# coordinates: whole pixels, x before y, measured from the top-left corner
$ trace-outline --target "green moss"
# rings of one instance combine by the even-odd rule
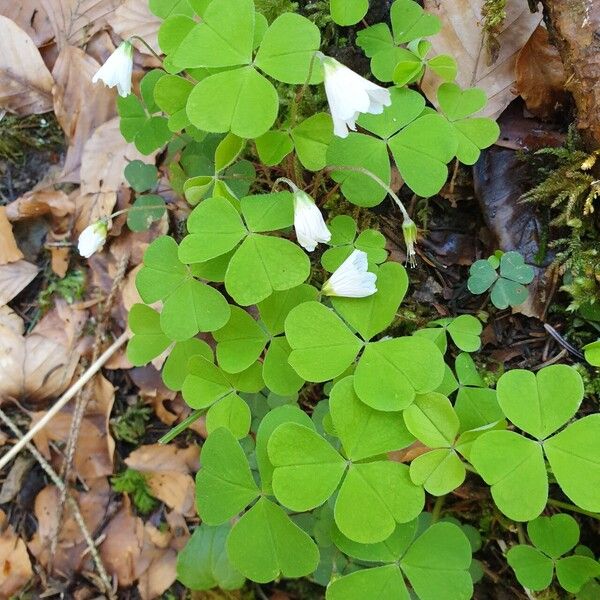
[[[132,469],[127,469],[111,478],[111,483],[112,487],[115,492],[126,493],[130,495],[133,502],[139,512],[143,514],[147,514],[156,508],[158,502],[150,493],[146,479],[143,473]]]
[[[481,11],[483,19],[483,29],[485,36],[485,43],[488,56],[488,64],[492,64],[497,58],[500,47],[500,43],[498,39],[506,18],[506,0],[485,0]]]
[[[136,405],[132,406],[128,406],[125,412],[111,422],[112,427],[115,437],[119,440],[131,443],[137,445],[141,442],[146,430],[146,425],[150,418],[152,411],[149,407],[141,405]]]
[[[46,115],[32,115],[25,117],[19,117],[12,115],[5,115],[0,121],[0,159],[6,160],[18,165],[23,159],[27,149],[48,149],[60,147],[64,144],[64,136],[55,118],[51,113]]]

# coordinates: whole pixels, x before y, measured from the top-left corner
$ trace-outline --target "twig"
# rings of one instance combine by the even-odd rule
[[[73,512],[73,516],[80,528],[101,580],[105,588],[105,591],[110,598],[115,598],[114,594],[112,590],[112,584],[103,564],[93,539],[86,525],[76,501],[71,495],[67,495],[66,500],[69,504]],[[66,486],[39,451],[30,443],[4,411],[0,410],[0,418],[11,430],[19,440],[19,444],[26,447],[60,491],[66,490]]]
[[[9,463],[11,459],[15,457],[38,432],[42,430],[46,425],[87,383],[128,339],[128,333],[124,332],[88,369],[57,401],[42,419],[41,419],[4,455],[0,459],[0,470]]]

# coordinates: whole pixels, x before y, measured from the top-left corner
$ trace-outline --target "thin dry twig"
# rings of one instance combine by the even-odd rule
[[[109,359],[128,339],[128,333],[124,332],[87,370],[56,402],[40,420],[4,455],[0,459],[0,469],[7,465],[31,440],[38,432],[42,430],[51,419],[70,401],[103,366]]]
[[[80,528],[101,580],[103,584],[105,593],[111,598],[115,598],[110,579],[103,564],[95,544],[82,516],[76,501],[71,495],[66,494],[66,500],[72,509],[74,518]],[[6,413],[0,409],[0,418],[11,430],[18,439],[20,444],[27,447],[27,448],[53,482],[61,492],[66,491],[65,484],[56,473],[51,466],[35,447],[34,445],[30,443]]]

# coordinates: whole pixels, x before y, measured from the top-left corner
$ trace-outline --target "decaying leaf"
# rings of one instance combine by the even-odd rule
[[[6,214],[6,208],[0,205],[0,265],[4,265],[18,261],[23,258],[23,254],[18,248],[13,234],[11,225]]]
[[[518,54],[540,22],[542,17],[541,12],[531,13],[525,0],[506,0],[506,18],[497,35],[498,53],[495,61],[489,65],[486,59],[485,37],[481,13],[483,0],[455,0],[451,2],[439,0],[425,0],[424,5],[426,10],[440,17],[443,24],[441,32],[431,38],[435,54],[448,54],[454,57],[459,65],[456,81],[462,87],[479,87],[486,91],[488,98],[488,105],[478,115],[497,117],[516,96],[514,90],[515,77],[514,68]],[[431,102],[436,103],[436,94],[440,81],[436,76],[428,73],[423,81],[422,88]]]
[[[550,119],[567,104],[569,96],[564,87],[565,75],[562,61],[556,47],[550,43],[548,31],[539,25],[518,55],[515,68],[517,90],[524,100],[529,111],[542,119]]]
[[[11,598],[21,590],[29,581],[33,577],[33,572],[26,546],[22,539],[17,536],[13,528],[8,522],[5,513],[0,509],[0,598]]]
[[[52,557],[53,572],[64,574],[72,574],[84,568],[89,571],[93,569],[93,564],[80,528],[72,515],[72,511],[67,503],[65,507],[62,525],[59,532],[57,552]],[[56,529],[57,511],[60,495],[59,489],[50,484],[42,490],[35,499],[34,512],[38,522],[37,530],[28,544],[29,550],[43,567],[49,566],[51,541]],[[77,502],[84,521],[89,531],[97,535],[98,529],[108,516],[111,497],[111,490],[105,478],[99,478],[89,484],[89,490],[84,492],[71,490],[71,494]]]
[[[16,222],[24,219],[35,218],[50,214],[55,219],[61,219],[71,214],[74,209],[74,202],[61,190],[47,189],[33,190],[25,194],[9,204],[6,208],[6,215],[11,222]]]
[[[0,15],[8,18],[13,21],[30,36],[38,48],[50,42],[54,35],[48,16],[45,11],[40,5],[39,0],[21,0],[17,2],[4,2],[0,3]]]
[[[155,52],[160,53],[160,48],[158,44],[158,30],[162,21],[151,12],[147,0],[126,0],[112,14],[108,16],[108,22],[115,32],[123,39],[128,39],[134,36],[138,36],[142,38],[153,48]],[[132,39],[131,42],[142,53],[152,55],[147,47],[137,39]]]
[[[122,0],[40,0],[41,5],[49,17],[58,47],[61,48],[67,44],[81,46],[96,32],[103,28],[106,23],[106,17],[112,13],[120,4]]]
[[[100,66],[96,61],[82,50],[72,46],[66,46],[60,51],[52,72],[56,83],[53,89],[55,115],[69,141],[69,145],[63,169],[62,181],[79,182],[79,172],[84,146],[97,127],[116,115],[115,91],[103,85],[92,84],[92,78]]]
[[[18,25],[8,18],[0,15],[0,93],[0,107],[19,115],[39,114],[52,110],[52,92],[53,79],[32,39]]]
[[[194,512],[194,482],[189,473],[196,473],[198,466],[199,448],[194,445],[181,449],[171,445],[167,446],[156,444],[141,447],[131,453],[125,461],[128,467],[146,474],[148,485],[152,495],[162,501],[171,508],[185,515],[192,516]]]
[[[91,383],[92,387],[90,401],[87,406],[82,422],[74,458],[74,471],[83,481],[92,481],[97,478],[112,475],[114,468],[113,460],[115,444],[109,429],[109,418],[113,406],[115,389],[110,382],[101,375],[97,375]],[[53,418],[34,438],[36,445],[40,451],[47,459],[51,458],[50,442],[59,442],[61,446],[67,442],[70,432],[74,407],[74,403],[70,403]],[[41,411],[32,414],[32,426],[42,418],[46,413]]]
[[[30,283],[34,279],[38,272],[38,268],[34,265],[24,260],[20,260],[16,262],[0,266],[0,307],[10,301]],[[0,339],[0,345],[2,344]]]
[[[77,345],[78,337],[87,317],[85,311],[77,311],[67,306],[64,301],[58,301],[56,307],[43,318],[28,336],[22,336],[7,326],[0,325],[0,399],[12,397],[30,404],[38,404],[61,393],[69,384],[79,360],[80,354]]]

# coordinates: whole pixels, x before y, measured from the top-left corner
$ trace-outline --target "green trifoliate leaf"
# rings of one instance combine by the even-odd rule
[[[595,366],[600,366],[600,340],[588,344],[583,348],[584,352],[585,358],[590,365]]]
[[[187,104],[187,114],[192,124],[201,130],[220,133],[230,131],[242,138],[256,138],[267,132],[273,125],[277,117],[279,106],[278,96],[274,86],[251,66],[221,72],[210,76],[198,83],[190,94]]]
[[[435,496],[441,496],[451,492],[463,483],[466,475],[466,470],[462,462],[454,450],[450,448],[440,448],[425,453],[412,460],[410,467],[410,475],[413,482],[418,485],[422,485],[426,491]]]
[[[239,513],[259,495],[259,491],[253,479],[247,459],[242,448],[231,432],[224,428],[220,428],[211,433],[204,444],[202,449],[201,468],[196,477],[196,496],[199,514],[204,522],[210,525],[219,525]]]
[[[390,139],[388,143],[397,166],[404,181],[416,194],[425,197],[435,195],[445,183],[448,175],[447,163],[454,157],[458,143],[451,127],[445,119],[439,115],[431,114],[420,117]]]
[[[310,537],[292,521],[279,506],[263,497],[235,524],[227,541],[227,552],[232,565],[244,575],[254,581],[264,583],[277,579],[280,575],[284,577],[295,578],[306,576],[315,570],[319,562],[319,550]]]
[[[483,434],[473,443],[470,453],[470,461],[487,484],[491,485],[492,496],[499,509],[508,517],[517,521],[527,521],[538,517],[545,507],[548,496],[548,479],[541,445],[510,431],[491,431]]]
[[[349,324],[359,332],[363,339],[367,341],[390,326],[405,295],[408,288],[408,278],[405,268],[398,263],[389,262],[382,265],[377,271],[377,293],[364,298],[333,298],[332,302],[335,308]]]
[[[544,450],[557,481],[565,494],[578,506],[586,510],[596,512],[600,511],[600,443],[600,414],[593,414],[580,419],[544,442]]]
[[[291,134],[298,158],[304,167],[311,171],[316,171],[325,167],[327,163],[326,155],[328,147],[333,138],[333,125],[331,117],[328,113],[318,113],[309,117],[292,129]]]
[[[527,524],[527,531],[532,543],[540,550],[553,559],[557,559],[568,552],[576,546],[579,540],[580,531],[576,520],[568,514],[557,514],[550,517],[541,516]]]
[[[470,273],[467,285],[470,292],[474,294],[481,294],[487,291],[498,279],[498,275],[495,269],[488,260],[478,260],[471,265],[469,273]]]
[[[285,329],[286,337],[292,349],[289,360],[290,364],[298,374],[306,380],[318,382],[330,380],[342,374],[355,359],[361,348],[361,344],[359,340],[348,328],[334,312],[317,302],[305,302],[291,310],[285,322]]]
[[[319,30],[316,25],[303,16],[292,13],[284,13],[274,20],[266,32],[262,41],[254,63],[268,75],[279,81],[290,84],[302,84],[306,82],[308,77],[312,62],[311,84],[320,83],[323,76],[321,62],[314,58],[315,51],[319,50],[321,37]]]
[[[213,359],[213,353],[209,345],[202,340],[195,338],[176,343],[165,362],[162,373],[163,381],[168,388],[174,391],[181,391],[185,378],[188,373],[188,363],[190,359],[195,356],[202,356],[211,363]]]
[[[128,317],[128,325],[134,335],[129,342],[127,348],[127,359],[135,366],[146,365],[149,361],[158,356],[171,345],[172,341],[164,334],[160,326],[160,315],[153,309],[143,304],[134,304],[130,310]]]
[[[261,356],[269,337],[249,313],[239,307],[231,306],[231,318],[224,327],[214,332],[213,335],[217,343],[216,353],[219,366],[229,373],[238,373],[248,368]]]
[[[127,224],[130,230],[136,232],[147,231],[154,222],[160,220],[166,213],[165,201],[161,196],[154,194],[141,195],[136,199],[127,215]]]
[[[402,410],[414,401],[416,394],[432,391],[441,384],[444,374],[444,363],[442,355],[436,346],[431,341],[418,337],[412,336],[385,340],[368,344],[357,366],[355,376],[355,389],[360,399],[374,409],[387,411]],[[425,371],[421,366],[425,364],[429,366]]]
[[[440,31],[441,27],[440,19],[434,15],[425,12],[421,6],[411,0],[397,0],[393,3],[390,14],[395,43],[398,44],[406,43],[416,39],[434,35]]]
[[[186,545],[179,553],[177,557],[177,579],[188,588],[194,590],[206,590],[216,587],[226,590],[240,589],[245,581],[245,577],[235,570],[230,563],[226,553],[226,541],[232,526],[228,522],[214,528],[204,523],[196,528]]]
[[[305,382],[289,364],[289,357],[292,349],[284,336],[273,338],[268,348],[263,361],[263,378],[266,386],[274,393],[284,396],[291,396],[297,393]]]
[[[434,392],[417,395],[413,403],[404,410],[404,417],[408,430],[418,439],[426,445],[432,448],[449,448],[453,445],[459,429],[459,420],[450,401],[444,395]]]
[[[155,166],[150,164],[146,164],[139,160],[134,160],[127,164],[124,171],[124,174],[130,186],[138,193],[145,192],[151,189],[157,184],[158,178],[158,172]]]
[[[283,131],[271,130],[258,137],[255,141],[257,151],[260,159],[265,165],[270,166],[278,165],[294,148],[294,143],[288,133]]]
[[[220,428],[224,428],[231,432],[236,439],[241,439],[247,436],[250,429],[251,419],[251,414],[250,409],[247,403],[235,394],[231,394],[219,400],[210,407],[206,415],[206,427],[209,434]]]
[[[594,559],[584,556],[571,556],[558,560],[556,564],[556,570],[557,578],[561,586],[567,591],[571,593],[578,593],[583,587],[587,583],[600,575],[600,564]]]
[[[305,302],[316,300],[318,293],[317,289],[307,284],[302,285],[280,292],[275,292],[258,304],[260,318],[271,335],[278,335],[284,332],[285,328],[285,320],[292,309]]]
[[[461,386],[470,386],[482,388],[485,387],[485,383],[480,375],[474,362],[470,355],[466,352],[462,352],[456,357],[455,364],[455,371],[459,382]]]
[[[422,487],[416,485],[411,481],[408,466],[390,460],[365,463],[351,464],[338,493],[334,509],[335,521],[341,532],[352,540],[362,543],[376,543],[387,539],[394,531],[396,524],[412,521],[422,511],[424,503],[424,493]]]
[[[293,224],[294,220],[293,197],[292,193],[286,191],[275,193],[248,196],[241,199],[241,210],[249,230],[255,233],[259,233],[288,228]]]
[[[524,545],[516,545],[507,552],[507,561],[514,571],[519,583],[525,587],[534,591],[540,591],[546,589],[552,582],[554,567],[553,561],[539,550],[530,546]]]
[[[359,570],[332,581],[327,588],[326,600],[361,600],[365,598],[376,600],[409,600],[410,597],[400,569],[395,565],[390,564],[374,568]]]
[[[310,417],[296,405],[283,405],[272,410],[265,415],[261,422],[256,435],[256,458],[261,478],[262,489],[265,493],[272,494],[272,488],[271,484],[274,467],[269,458],[267,448],[268,440],[276,429],[281,425],[285,423],[295,423],[309,428],[314,430],[314,426]]]
[[[515,251],[504,253],[500,260],[500,275],[502,277],[515,282],[526,285],[532,282],[535,274],[533,268],[525,263],[522,255]]]
[[[238,212],[226,198],[213,197],[204,201],[193,210],[188,219],[187,226],[189,233],[182,241],[179,248],[179,259],[186,263],[204,262],[222,255],[235,248],[246,235],[247,231]]]
[[[159,80],[154,90],[154,98],[161,110],[169,115],[169,129],[172,131],[178,131],[189,125],[189,120],[187,116],[186,109],[187,100],[193,88],[193,83],[182,77],[174,75],[168,75]]]
[[[172,57],[172,62],[180,68],[199,67],[214,67],[218,68],[250,64],[254,42],[254,31],[255,15],[254,2],[250,0],[224,0],[216,3],[211,2],[204,13],[202,23],[198,24],[186,37],[181,43]]]
[[[401,413],[395,412],[391,413],[374,410],[359,400],[354,391],[354,378],[350,376],[338,381],[330,392],[330,411],[336,434],[342,442],[346,456],[352,460],[360,460],[408,447],[415,439],[408,431]]]
[[[498,380],[497,389],[498,401],[506,417],[522,430],[541,440],[551,435],[575,415],[583,398],[584,390],[582,378],[575,369],[566,365],[552,365],[542,369],[535,374],[529,371],[518,369],[507,372]]]
[[[483,328],[481,322],[475,317],[471,315],[461,315],[454,319],[447,325],[447,330],[457,347],[464,352],[473,352],[478,350],[481,346],[481,341],[480,336]]]
[[[364,18],[369,7],[368,0],[330,0],[330,10],[332,20],[337,24],[343,26],[349,26],[357,23]]]
[[[295,423],[283,423],[272,433],[267,444],[269,460],[274,467],[272,482],[273,491],[278,501],[291,510],[301,512],[315,508],[325,502],[335,491],[346,468],[346,462],[331,445],[311,428]]]
[[[469,387],[460,387],[457,394],[454,407],[460,421],[460,432],[471,430],[499,421],[504,417],[502,410],[498,404],[496,391],[492,389]]]
[[[246,306],[260,302],[276,291],[283,291],[300,285],[307,279],[310,273],[310,262],[308,256],[295,244],[285,239],[257,234],[251,234],[244,241],[230,261],[225,278],[225,286],[228,292],[239,305]]]

